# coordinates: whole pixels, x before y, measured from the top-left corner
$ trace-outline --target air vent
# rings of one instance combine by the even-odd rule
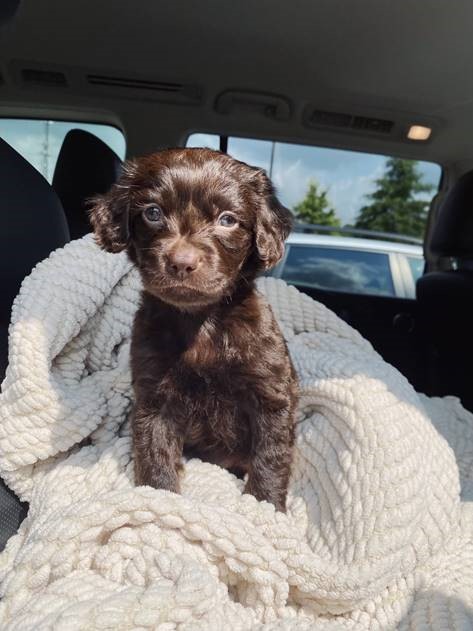
[[[43,70],[31,68],[23,68],[21,71],[21,77],[24,83],[31,84],[54,87],[67,87],[68,83],[65,74],[61,72],[49,70]]]
[[[351,126],[354,129],[366,130],[367,131],[385,134],[390,134],[394,126],[394,122],[392,121],[382,119],[359,116],[354,116]]]
[[[305,123],[311,127],[342,128],[358,131],[364,131],[379,134],[390,134],[394,126],[394,122],[389,120],[362,116],[345,113],[326,111],[317,109],[309,111],[305,118]]]
[[[116,76],[97,74],[88,74],[87,79],[89,84],[118,92],[124,96],[136,97],[137,93],[153,99],[194,104],[200,103],[202,97],[202,89],[198,86],[181,84],[181,83],[135,78],[125,78],[120,76]]]
[[[100,75],[88,75],[88,79],[89,83],[96,85],[115,86],[129,88],[149,90],[154,90],[177,93],[182,91],[184,87],[182,84],[165,82],[134,79],[130,79]]]

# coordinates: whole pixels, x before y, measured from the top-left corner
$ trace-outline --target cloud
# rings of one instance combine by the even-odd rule
[[[323,189],[327,189],[329,199],[336,211],[343,224],[353,222],[359,210],[366,200],[366,196],[375,189],[375,180],[382,174],[385,162],[384,158],[380,158],[379,162],[375,169],[365,175],[356,175],[352,166],[339,167],[332,170],[316,168],[308,162],[300,160],[289,162],[283,159],[275,165],[273,178],[283,202],[291,208],[304,197],[311,180],[317,181]]]

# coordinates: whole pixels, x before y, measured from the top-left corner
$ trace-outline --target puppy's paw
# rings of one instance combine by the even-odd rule
[[[180,483],[178,473],[174,471],[166,470],[156,470],[144,472],[139,470],[135,472],[135,486],[150,486],[156,489],[165,490],[179,494],[180,492]]]
[[[254,483],[250,477],[244,488],[244,493],[253,495],[258,501],[266,501],[274,505],[275,509],[280,512],[286,513],[286,495],[281,493],[274,492],[262,489],[259,485]]]

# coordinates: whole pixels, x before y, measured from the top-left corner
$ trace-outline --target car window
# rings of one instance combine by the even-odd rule
[[[20,119],[0,119],[0,137],[9,144],[29,162],[51,183],[59,152],[65,136],[71,129],[80,129],[90,132],[106,143],[122,160],[125,156],[126,145],[123,133],[116,127],[104,124],[93,124],[68,121]]]
[[[275,184],[281,201],[292,210],[298,223],[316,225],[321,233],[338,227],[337,236],[356,236],[357,231],[388,234],[387,240],[404,240],[420,244],[422,240],[430,201],[438,189],[442,170],[438,164],[375,154],[246,138],[227,137],[227,153],[240,160],[264,168]],[[206,146],[217,150],[220,145],[220,136],[213,134],[193,134],[188,138],[187,146]]]
[[[353,293],[391,296],[395,294],[388,255],[383,253],[362,251],[338,248],[291,245],[280,277],[292,284],[321,289]]]
[[[407,256],[407,260],[410,267],[414,282],[414,283],[423,275],[425,262],[423,258],[417,257],[413,257]]]
[[[187,141],[186,146],[191,147],[204,147],[209,148],[214,150],[218,150],[220,146],[220,141],[218,135],[212,134],[194,133],[189,136]]]

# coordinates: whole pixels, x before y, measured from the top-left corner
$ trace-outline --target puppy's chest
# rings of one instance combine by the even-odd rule
[[[251,430],[251,416],[255,411],[255,401],[250,392],[244,390],[243,385],[239,379],[229,374],[220,377],[214,374],[197,375],[190,373],[179,381],[180,391],[175,400],[175,408],[185,427],[185,445],[204,445],[206,450],[215,448],[219,445],[229,451],[240,449],[248,443]]]
[[[196,332],[192,334],[182,334],[178,331],[172,330],[166,332],[166,342],[156,348],[157,363],[162,366],[163,370],[169,369],[169,373],[180,379],[184,375],[197,375],[202,377],[207,381],[221,377],[223,372],[228,373],[244,373],[249,371],[250,365],[251,345],[242,345],[234,331],[215,326],[208,325],[202,327]]]
[[[221,331],[203,331],[203,334],[171,356],[163,354],[162,359],[163,372],[159,375],[157,386],[162,399],[186,422],[186,443],[196,445],[204,443],[209,449],[212,445],[223,444],[228,450],[247,442],[250,431],[250,410],[255,408],[254,385],[251,375],[251,368],[244,354],[238,346],[232,344],[231,337]]]
[[[251,381],[252,367],[246,356],[245,352],[231,341],[224,332],[213,336],[205,334],[171,355],[164,353],[158,360],[158,366],[163,368],[158,377],[160,390],[164,392],[178,391],[180,396],[189,397],[205,406],[217,401],[230,405],[240,397],[242,391],[246,389]]]

